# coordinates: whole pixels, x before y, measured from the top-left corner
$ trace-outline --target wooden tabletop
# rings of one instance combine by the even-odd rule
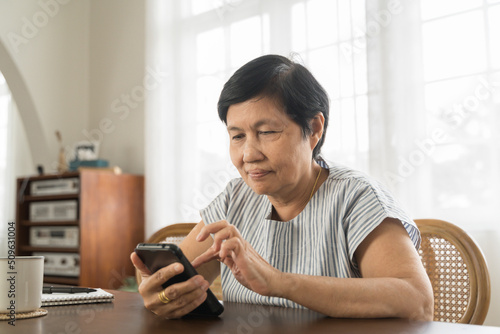
[[[284,333],[290,334],[297,333],[360,333],[364,334],[375,333],[385,334],[390,333],[420,334],[427,333],[476,333],[480,334],[495,333],[500,334],[500,327],[493,327],[432,322],[415,322],[399,319],[341,319],[329,318],[308,310],[298,310],[286,308],[224,302],[225,311],[219,318],[205,319],[191,319],[169,320],[159,318],[144,308],[141,296],[137,293],[107,290],[115,295],[114,303],[47,307],[48,315],[39,318],[27,319],[17,319],[14,326],[10,326],[7,321],[0,321],[0,333],[27,333],[119,333],[123,334],[132,333],[154,334],[159,333],[181,333],[186,334],[219,333],[223,334],[230,333],[269,333],[273,334]]]

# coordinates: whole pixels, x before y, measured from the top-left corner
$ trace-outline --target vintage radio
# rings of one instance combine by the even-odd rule
[[[73,221],[78,219],[77,200],[65,200],[63,201],[57,201],[35,202],[30,203],[29,211],[30,221],[35,222],[60,221]]]
[[[75,253],[54,253],[36,252],[32,254],[35,256],[44,256],[44,275],[65,276],[78,277],[80,273],[80,258],[79,254]]]
[[[76,226],[37,226],[35,227],[30,227],[30,246],[55,247],[79,247],[79,228]]]
[[[34,181],[31,182],[30,194],[33,196],[50,195],[75,194],[79,193],[79,180],[76,176],[75,178],[63,178],[46,180]]]

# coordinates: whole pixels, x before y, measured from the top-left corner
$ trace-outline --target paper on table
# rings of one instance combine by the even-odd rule
[[[42,294],[42,307],[48,306],[67,305],[80,304],[97,303],[101,303],[112,302],[114,298],[114,295],[110,293],[98,288],[97,291],[92,292],[88,293],[75,293],[71,294],[67,293],[62,293]]]

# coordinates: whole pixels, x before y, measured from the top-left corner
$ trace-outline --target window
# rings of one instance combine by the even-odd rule
[[[235,70],[250,60],[267,53],[277,53],[291,57],[305,65],[327,90],[331,100],[330,123],[322,153],[326,161],[333,161],[368,171],[368,121],[366,59],[365,48],[355,48],[355,43],[363,42],[365,15],[364,1],[328,0],[284,1],[233,0],[215,1],[192,0],[179,3],[177,19],[174,19],[179,34],[178,41],[174,43],[178,59],[182,59],[174,77],[174,85],[178,87],[176,115],[176,121],[180,129],[186,129],[187,133],[181,133],[179,140],[182,144],[179,154],[179,161],[189,161],[188,166],[184,166],[182,172],[192,176],[183,178],[179,207],[181,212],[179,220],[188,221],[199,218],[198,210],[208,204],[224,187],[231,178],[239,176],[229,160],[227,133],[217,114],[216,104],[223,84]]]
[[[216,113],[216,101],[223,84],[237,67],[263,53],[290,54],[309,68],[327,90],[331,100],[330,123],[322,154],[328,160],[338,162],[369,173],[388,185],[412,215],[440,217],[458,222],[465,220],[465,213],[475,206],[488,222],[500,197],[498,186],[500,176],[495,171],[499,170],[498,110],[500,83],[500,44],[493,42],[500,40],[500,0],[476,0],[401,2],[390,0],[375,2],[336,0],[266,0],[221,0],[215,1],[191,0],[175,2],[170,11],[166,11],[164,2],[159,1],[155,14],[170,13],[174,36],[169,47],[160,48],[166,56],[156,55],[157,59],[171,59],[172,77],[169,106],[152,106],[152,120],[171,124],[169,134],[176,137],[174,151],[171,173],[176,178],[156,185],[175,193],[169,214],[174,211],[172,221],[190,221],[198,218],[198,211],[217,195],[231,178],[238,176],[229,159],[227,134]],[[426,140],[434,130],[441,130],[446,139],[429,148],[433,151],[420,160],[419,154],[426,150]],[[160,173],[163,167],[155,161],[162,152],[151,155],[151,163]],[[386,175],[396,175],[404,184],[391,185],[392,180]],[[158,24],[156,29],[165,30],[165,25]],[[151,131],[151,142],[158,140]]]
[[[365,49],[356,46],[365,43],[365,10],[364,1],[345,1],[312,0],[295,3],[292,8],[291,28],[292,50],[299,53],[304,60],[308,67],[327,90],[331,99],[330,124],[323,150],[326,159],[334,160],[362,170],[368,171],[368,123],[366,54]]]
[[[462,221],[465,216],[491,225],[496,214],[496,208],[500,199],[500,165],[500,137],[498,133],[500,126],[500,116],[498,112],[500,91],[500,5],[498,1],[469,0],[465,1],[421,0],[421,14],[424,90],[426,114],[426,126],[429,133],[436,129],[441,129],[445,135],[443,141],[436,144],[428,174],[429,190],[427,195],[434,199],[426,210],[439,217],[449,217],[455,221]]]
[[[500,201],[500,113],[500,0],[429,0],[411,1],[389,0],[370,1],[352,0],[195,0],[171,1],[153,0],[157,7],[150,11],[156,18],[153,33],[155,37],[172,30],[167,47],[163,38],[155,39],[154,57],[149,57],[151,68],[169,58],[170,83],[157,100],[162,103],[148,105],[147,110],[150,125],[147,130],[147,146],[146,165],[148,177],[146,190],[148,198],[162,198],[164,202],[147,201],[149,234],[168,223],[199,220],[198,211],[218,194],[230,178],[237,175],[228,158],[226,132],[216,114],[216,101],[223,84],[237,67],[261,53],[296,54],[326,88],[331,100],[330,123],[323,152],[325,158],[365,171],[388,185],[412,217],[419,218],[430,217],[448,220],[483,237],[482,247],[486,254],[496,254],[498,227],[495,208]],[[428,144],[437,129],[445,139]],[[168,27],[161,15],[168,16]]]

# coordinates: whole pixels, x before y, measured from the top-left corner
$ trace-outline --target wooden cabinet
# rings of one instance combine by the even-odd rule
[[[78,172],[22,178],[17,179],[16,244],[17,255],[29,255],[40,252],[52,254],[79,254],[80,276],[69,277],[64,275],[44,275],[44,281],[48,283],[66,284],[113,289],[120,287],[124,278],[128,276],[134,276],[134,268],[130,261],[130,254],[138,243],[144,241],[144,177],[139,175],[117,174],[110,171],[84,169]],[[34,246],[30,239],[30,229],[38,227],[77,227],[79,232],[79,243],[71,247],[63,247],[59,244],[40,245]],[[65,220],[58,219],[39,221],[30,220],[30,205],[37,202],[56,203],[63,201],[76,201],[77,205],[75,219]],[[32,182],[55,179],[78,180],[78,191],[73,194],[31,194],[31,186]]]

